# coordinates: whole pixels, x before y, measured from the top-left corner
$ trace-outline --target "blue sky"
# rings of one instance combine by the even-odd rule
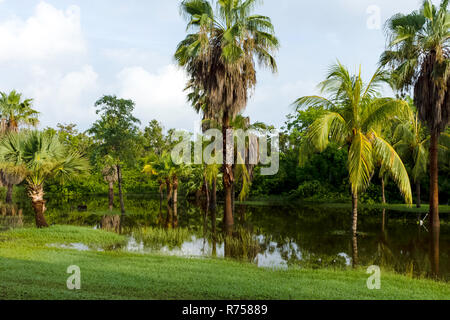
[[[121,97],[133,99],[136,103],[136,114],[145,126],[151,119],[158,119],[167,128],[194,130],[194,124],[198,117],[187,104],[183,90],[186,79],[183,71],[177,68],[172,57],[177,44],[185,35],[185,22],[179,14],[179,0],[0,0],[0,91],[18,90],[28,97],[35,99],[35,108],[41,111],[41,127],[54,126],[58,123],[76,123],[82,130],[87,129],[96,118],[94,104],[102,94],[115,94]],[[421,0],[321,0],[309,1],[287,0],[266,0],[255,12],[271,17],[281,44],[277,57],[279,72],[275,75],[265,70],[258,71],[258,84],[245,112],[253,122],[261,121],[281,127],[292,110],[291,103],[300,96],[317,93],[315,87],[323,78],[328,66],[338,59],[354,71],[362,63],[363,73],[368,77],[375,71],[380,54],[386,45],[382,27],[386,19],[398,12],[410,12],[420,6]]]

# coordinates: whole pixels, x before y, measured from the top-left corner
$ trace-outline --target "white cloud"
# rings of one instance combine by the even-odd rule
[[[45,2],[40,2],[35,9],[34,15],[25,20],[15,16],[11,17],[0,24],[0,39],[2,39],[2,45],[0,48],[0,62],[12,61],[17,62],[21,60],[30,61],[48,61],[62,55],[77,55],[86,53],[86,45],[82,35],[80,20],[80,9],[76,6],[71,6],[64,10],[59,10]]]
[[[163,122],[166,128],[171,128],[193,130],[194,122],[198,118],[186,102],[186,95],[184,91],[187,80],[185,73],[172,64],[164,67],[154,74],[141,67],[131,67],[123,69],[117,76],[120,97],[130,99],[136,102],[136,106],[135,115],[141,120],[143,125],[153,119]]]
[[[49,74],[45,73],[39,74],[42,70],[37,69],[35,81],[26,89],[26,93],[34,97],[36,108],[43,112],[44,120],[43,125],[54,125],[57,123],[68,123],[87,124],[93,122],[95,118],[95,113],[93,107],[94,102],[98,95],[98,74],[93,70],[92,66],[87,65],[82,67],[80,71],[74,71],[63,75]]]
[[[95,117],[93,106],[95,99],[98,95],[98,76],[94,69],[87,61],[87,47],[82,32],[80,18],[80,9],[76,6],[70,6],[64,9],[59,9],[45,2],[40,2],[35,8],[32,16],[24,18],[13,16],[0,22],[0,38],[3,42],[0,46],[0,67],[3,71],[0,75],[0,91],[7,91],[13,89],[23,92],[27,98],[33,98],[35,108],[41,112],[41,120],[42,126],[54,125],[59,122],[64,123],[78,123],[84,128],[88,126]]]

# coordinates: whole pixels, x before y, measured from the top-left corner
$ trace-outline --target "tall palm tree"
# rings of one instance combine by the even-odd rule
[[[379,98],[377,90],[382,82],[386,81],[386,73],[378,70],[366,85],[361,78],[361,68],[358,74],[352,76],[344,66],[338,62],[330,68],[327,78],[319,86],[322,93],[327,93],[329,97],[307,96],[299,99],[294,103],[299,107],[323,107],[327,111],[309,127],[307,133],[300,146],[300,159],[303,164],[309,155],[315,152],[322,152],[333,142],[348,149],[348,166],[352,197],[353,219],[352,230],[355,237],[357,232],[358,204],[358,195],[368,187],[374,172],[375,164],[379,161],[398,185],[407,203],[412,203],[411,189],[408,175],[402,161],[392,146],[380,136],[381,127],[387,121],[404,112],[407,107],[406,102],[392,98]]]
[[[0,91],[0,115],[1,119],[0,126],[0,135],[3,135],[9,132],[18,132],[21,125],[36,126],[39,122],[38,118],[39,112],[33,109],[32,108],[33,99],[22,99],[22,95],[14,90],[7,94]],[[14,201],[12,197],[14,185],[20,184],[24,179],[21,175],[14,172],[0,171],[0,182],[7,188],[6,197],[6,203],[10,204]]]
[[[433,228],[439,228],[440,224],[439,217],[438,168],[438,143],[441,132],[445,131],[450,119],[450,15],[448,10],[449,0],[443,0],[438,8],[427,0],[426,0],[420,9],[406,15],[402,14],[396,14],[387,22],[387,28],[389,35],[389,44],[387,50],[382,54],[380,62],[384,66],[390,66],[394,71],[394,79],[396,86],[407,91],[414,88],[414,102],[418,109],[420,119],[427,124],[431,134],[430,145],[430,215]]]
[[[175,56],[180,66],[184,67],[190,77],[189,84],[194,86],[195,90],[203,92],[208,106],[208,113],[222,124],[224,149],[223,179],[225,192],[225,224],[231,227],[234,223],[232,209],[232,187],[234,180],[231,163],[227,163],[227,154],[233,154],[226,134],[234,117],[246,107],[249,91],[255,87],[256,81],[255,57],[261,65],[268,67],[275,72],[277,67],[273,54],[279,47],[279,43],[275,35],[274,28],[269,17],[252,14],[254,8],[259,1],[255,0],[184,0],[181,5],[181,10],[188,22],[187,29],[193,31],[178,45]]]
[[[63,180],[73,178],[86,172],[89,168],[88,161],[77,153],[72,152],[60,142],[57,136],[37,131],[17,133],[8,133],[0,142],[0,168],[11,172],[14,171],[24,176],[28,187],[28,194],[31,200],[33,208],[35,212],[36,226],[39,228],[48,227],[44,214],[46,210],[44,195],[44,185],[45,181],[51,178],[57,178]]]

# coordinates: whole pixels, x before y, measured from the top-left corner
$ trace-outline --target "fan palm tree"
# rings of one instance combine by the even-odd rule
[[[407,107],[406,102],[392,98],[378,98],[377,89],[386,79],[386,74],[379,69],[366,85],[361,78],[361,70],[355,75],[351,76],[346,68],[339,62],[332,66],[326,79],[320,85],[321,93],[327,93],[330,97],[310,96],[302,97],[294,103],[299,107],[321,107],[328,110],[309,127],[307,133],[300,146],[300,162],[304,164],[308,156],[315,152],[322,152],[333,142],[348,149],[348,166],[352,197],[353,219],[352,230],[355,237],[357,232],[358,204],[358,195],[367,188],[373,175],[376,162],[379,161],[398,185],[406,201],[412,203],[411,189],[408,175],[402,161],[392,146],[382,138],[379,133],[383,124],[398,115],[403,113]]]
[[[4,131],[9,132],[19,132],[19,125],[35,126],[39,123],[38,116],[40,113],[33,109],[32,108],[33,99],[22,99],[22,94],[18,93],[14,90],[8,94],[1,92],[0,103],[0,110],[1,118],[5,120],[6,127],[5,125]]]
[[[14,90],[7,94],[0,91],[0,115],[1,119],[0,128],[0,134],[5,134],[9,132],[18,132],[20,125],[35,126],[39,123],[38,118],[39,112],[33,109],[32,108],[33,99],[22,99],[22,94],[18,93]],[[7,188],[6,197],[6,203],[11,204],[13,201],[12,197],[14,185],[20,184],[24,179],[21,175],[14,172],[10,173],[6,171],[0,171],[0,183]]]
[[[44,214],[46,210],[44,195],[44,183],[51,178],[57,178],[63,180],[70,179],[85,173],[89,168],[88,161],[77,153],[72,152],[62,145],[57,136],[37,131],[20,133],[8,133],[0,142],[0,168],[10,172],[16,172],[24,176],[28,187],[28,194],[31,200],[35,214],[36,226],[39,228],[48,227]]]
[[[450,119],[450,15],[448,9],[449,0],[443,0],[438,8],[428,0],[426,0],[420,9],[406,15],[402,14],[395,15],[388,21],[387,26],[389,37],[389,44],[387,50],[382,54],[380,62],[384,66],[389,66],[394,70],[393,77],[396,87],[406,91],[414,88],[414,102],[418,109],[420,119],[427,124],[431,134],[430,145],[430,213],[433,228],[440,227],[439,214],[438,173],[438,143],[441,132],[445,131]]]
[[[204,95],[208,108],[208,114],[217,120],[222,125],[224,149],[223,179],[225,192],[225,223],[229,226],[234,224],[232,209],[232,187],[234,180],[232,169],[232,165],[225,160],[227,154],[232,154],[226,133],[230,127],[230,123],[236,115],[246,107],[249,91],[255,87],[256,77],[255,56],[262,66],[266,66],[275,72],[277,68],[273,53],[279,46],[270,18],[264,16],[251,14],[259,0],[222,0],[218,1],[196,0],[184,0],[181,5],[181,10],[188,22],[187,29],[192,31],[177,47],[175,57],[180,66],[184,67],[190,77],[189,84]]]

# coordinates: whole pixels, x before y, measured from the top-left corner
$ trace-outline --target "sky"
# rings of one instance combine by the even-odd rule
[[[121,98],[132,99],[136,104],[135,114],[145,127],[152,119],[160,120],[166,129],[173,128],[193,131],[199,117],[188,105],[184,89],[187,77],[174,61],[173,56],[176,46],[186,36],[186,23],[179,13],[180,0],[0,0],[0,91],[7,92],[13,89],[23,93],[25,97],[34,99],[34,108],[40,111],[41,128],[63,124],[76,123],[80,130],[87,130],[97,118],[94,103],[103,95],[116,95]],[[245,113],[254,122],[260,121],[280,127],[285,123],[287,115],[293,112],[292,102],[301,96],[317,94],[316,86],[324,77],[329,66],[338,59],[353,71],[361,67],[366,79],[376,70],[380,54],[384,50],[386,41],[383,29],[384,21],[397,12],[407,13],[420,7],[421,0],[266,0],[254,12],[270,16],[282,46],[276,55],[279,69],[276,75],[265,69],[258,69],[258,84],[252,94]]]

